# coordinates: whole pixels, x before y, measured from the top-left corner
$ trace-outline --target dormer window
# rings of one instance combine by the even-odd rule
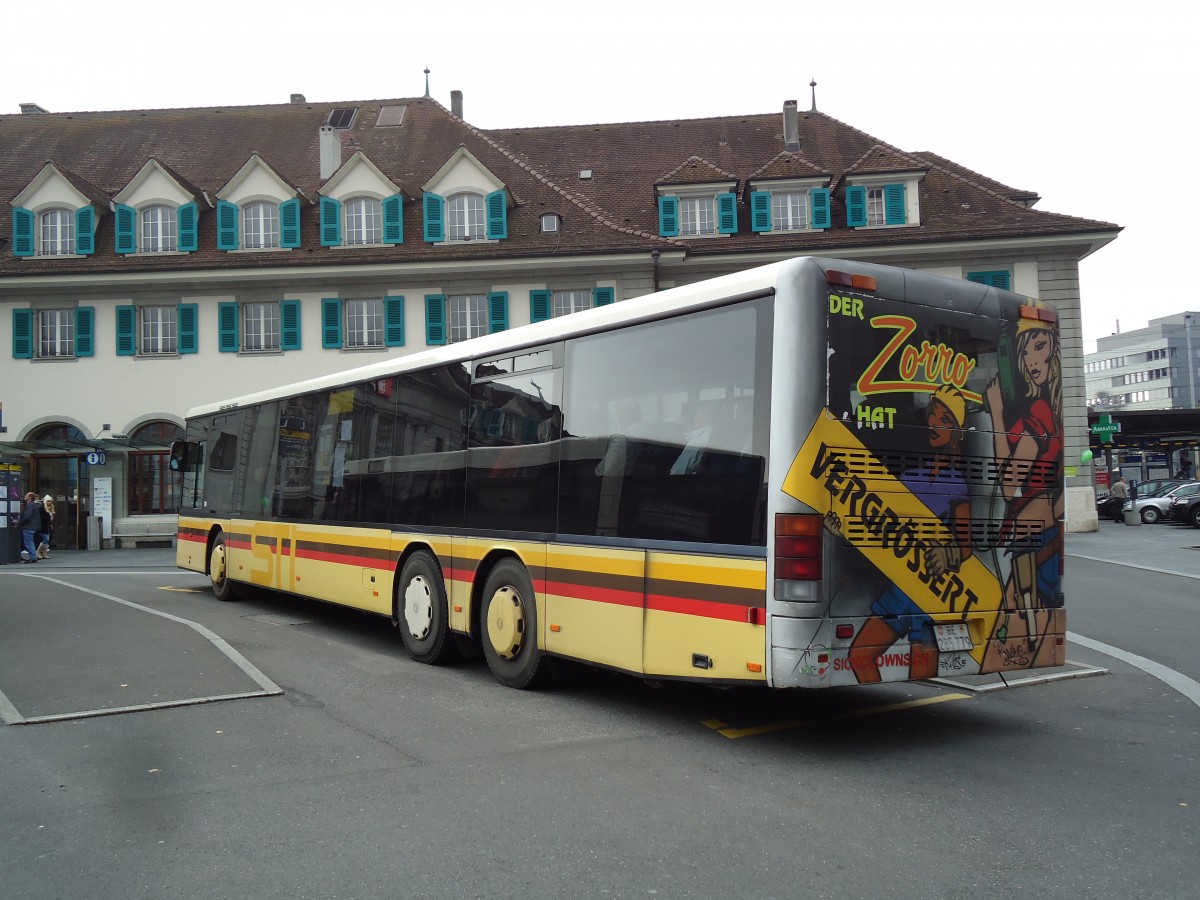
[[[752,181],[752,190],[749,197],[751,228],[755,233],[795,232],[824,230],[830,228],[830,191],[823,186],[825,179],[775,179],[758,182]]]
[[[706,188],[682,188],[678,193],[659,196],[659,219],[660,235],[670,237],[702,237],[737,233],[736,195],[724,190],[716,191],[710,186]]]
[[[381,200],[369,197],[361,197],[346,201],[343,206],[344,224],[344,244],[349,245],[378,245],[382,243],[382,221],[383,217]]]
[[[143,252],[174,252],[178,249],[177,238],[177,210],[163,205],[155,205],[141,209],[141,234],[140,247]]]
[[[245,249],[275,249],[280,247],[280,209],[279,204],[263,201],[247,203],[242,210],[242,223],[243,227],[242,244]]]
[[[919,207],[917,203],[917,183],[916,179],[896,180],[896,175],[889,181],[879,176],[869,177],[855,176],[856,183],[847,187],[845,197],[848,226],[852,228],[879,228],[892,226],[919,225]]]
[[[447,241],[469,241],[486,239],[485,210],[483,197],[473,193],[459,193],[446,198]]]
[[[37,249],[37,255],[42,256],[75,255],[75,211],[64,208],[54,208],[42,212],[39,217],[40,242]]]

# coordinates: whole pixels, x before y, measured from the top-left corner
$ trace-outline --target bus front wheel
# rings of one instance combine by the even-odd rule
[[[517,561],[510,559],[497,563],[485,583],[481,612],[481,635],[484,654],[491,672],[502,685],[518,689],[534,688],[544,682],[548,670],[537,646],[537,616],[533,586],[526,569]]]
[[[229,576],[229,566],[228,553],[223,533],[218,533],[214,539],[209,558],[208,568],[211,585],[217,599],[223,601],[237,600],[242,590]]]
[[[434,558],[427,552],[417,551],[406,562],[401,572],[397,600],[397,621],[404,645],[411,658],[421,663],[438,664],[447,660],[452,654],[454,643],[448,640],[448,621],[445,589],[440,570]]]

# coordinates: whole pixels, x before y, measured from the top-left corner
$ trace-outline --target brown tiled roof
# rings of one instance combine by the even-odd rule
[[[461,260],[645,251],[658,247],[681,247],[693,254],[778,250],[784,240],[792,252],[820,252],[847,242],[843,213],[836,202],[832,230],[788,235],[750,233],[745,207],[739,211],[740,233],[722,241],[659,238],[655,185],[667,174],[692,180],[737,181],[795,167],[797,174],[828,174],[834,181],[875,152],[929,170],[921,186],[922,225],[916,228],[854,233],[854,244],[897,244],[1032,235],[1064,235],[1114,230],[1111,224],[1032,210],[1015,201],[1030,197],[928,153],[907,154],[815,110],[799,114],[800,151],[783,154],[782,118],[778,113],[683,120],[485,130],[474,128],[428,97],[330,103],[308,102],[258,106],[0,116],[0,201],[12,201],[49,160],[95,192],[99,211],[95,255],[84,259],[14,258],[8,245],[13,220],[6,210],[0,217],[0,275],[154,271],[448,260]],[[352,127],[340,132],[343,160],[361,151],[412,200],[459,146],[465,147],[504,184],[518,204],[510,209],[506,241],[432,247],[424,242],[421,203],[405,203],[404,243],[395,247],[329,250],[320,246],[316,200],[321,186],[318,133],[333,108],[357,107]],[[285,255],[216,251],[215,210],[206,205],[254,153],[308,199],[301,211],[302,248]],[[118,193],[152,157],[200,197],[199,251],[185,255],[120,257],[113,252],[113,217],[100,201]],[[401,126],[376,127],[381,106],[407,106]],[[539,216],[548,211],[562,216],[562,232],[541,234]],[[580,179],[581,168],[593,171],[591,179]]]
[[[738,178],[714,165],[710,162],[697,156],[692,156],[670,172],[655,182],[656,185],[664,186],[669,185],[705,184],[732,181],[736,183]]]
[[[928,164],[887,146],[876,144],[845,170],[845,174],[883,174],[926,169]]]
[[[746,176],[748,181],[763,181],[775,179],[810,178],[824,176],[828,177],[830,173],[826,170],[812,163],[795,153],[788,151],[784,151],[759,169]]]

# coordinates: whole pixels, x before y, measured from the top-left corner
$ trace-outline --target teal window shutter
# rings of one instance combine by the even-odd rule
[[[671,195],[664,195],[659,197],[658,203],[659,207],[659,228],[661,236],[674,237],[679,235],[678,197]]]
[[[35,214],[26,208],[13,207],[13,255],[19,257],[33,256],[35,252]]]
[[[238,303],[234,302],[223,302],[218,304],[219,352],[238,352],[240,348],[239,319]]]
[[[597,287],[593,289],[593,302],[596,307],[612,304],[615,298],[615,288],[611,287]]]
[[[508,291],[503,291],[488,293],[489,333],[494,333],[508,330]]]
[[[194,202],[190,202],[180,206],[177,211],[178,237],[177,247],[180,251],[189,252],[194,252],[198,250],[198,205]]]
[[[183,354],[193,354],[198,352],[198,304],[189,303],[177,305],[178,339],[178,353]]]
[[[322,348],[327,349],[339,349],[342,345],[342,302],[340,298],[322,298]]]
[[[752,231],[757,233],[770,232],[772,229],[771,192],[767,191],[756,191],[751,193],[751,223]]]
[[[486,195],[485,202],[487,222],[487,239],[492,240],[507,239],[507,221],[506,192],[502,189]]]
[[[717,206],[718,234],[735,234],[738,229],[736,199],[736,194],[727,192],[717,195]]]
[[[227,251],[239,249],[239,236],[238,221],[239,209],[237,205],[224,200],[217,200],[217,215],[218,249]]]
[[[552,317],[552,291],[539,289],[530,291],[530,322],[546,321]]]
[[[33,324],[34,314],[32,309],[24,308],[12,310],[12,340],[12,354],[15,359],[31,359],[34,355],[33,351],[34,347],[33,338],[34,329]]]
[[[388,347],[403,346],[405,342],[405,298],[401,295],[390,295],[384,297],[384,344]]]
[[[443,345],[447,343],[446,330],[446,298],[444,294],[430,294],[425,296],[426,326],[426,345]]]
[[[136,210],[132,207],[122,204],[115,207],[115,252],[119,254],[131,254],[137,251],[136,229],[137,219]]]
[[[136,307],[131,305],[124,305],[116,307],[116,356],[131,356],[136,355]]]
[[[445,241],[444,212],[444,197],[431,193],[425,193],[423,197],[424,223],[424,238],[425,242],[439,243]]]
[[[94,326],[95,312],[94,307],[77,307],[75,311],[75,357],[92,357],[94,353]]]
[[[297,248],[301,247],[300,228],[300,202],[298,198],[292,198],[280,203],[279,207],[280,219],[280,248]]]
[[[866,190],[865,186],[849,186],[846,191],[847,225],[852,228],[863,227],[867,226],[867,213]]]
[[[830,195],[829,189],[817,188],[810,191],[810,195],[812,206],[812,227],[817,230],[822,230],[831,228]]]
[[[93,255],[95,247],[94,239],[95,221],[95,210],[90,204],[76,209],[76,237],[75,252],[80,255]]]
[[[884,188],[885,210],[885,218],[886,224],[906,224],[905,183],[887,184]]]
[[[987,271],[969,272],[966,277],[968,281],[1007,290],[1011,290],[1011,276],[1009,271],[1005,270]]]
[[[383,214],[383,243],[397,245],[403,243],[403,197],[399,193],[385,198],[382,202]]]
[[[297,300],[285,300],[280,303],[281,327],[281,339],[280,348],[285,351],[301,349],[301,302]]]
[[[326,247],[339,246],[342,242],[340,219],[341,203],[337,199],[328,197],[320,197],[320,224],[321,246]]]

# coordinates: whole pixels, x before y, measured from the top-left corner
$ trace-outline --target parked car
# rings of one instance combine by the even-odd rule
[[[1154,524],[1165,518],[1173,500],[1177,498],[1189,497],[1200,492],[1200,481],[1190,481],[1163,489],[1160,493],[1152,496],[1143,497],[1140,492],[1137,500],[1124,504],[1123,513],[1133,510],[1138,513],[1143,523]]]
[[[1161,496],[1173,489],[1188,482],[1184,480],[1176,480],[1161,479],[1145,482],[1137,482],[1136,487],[1137,500]],[[1128,500],[1122,508],[1115,508],[1116,501],[1109,493],[1097,494],[1096,507],[1098,516],[1103,519],[1107,518],[1117,522],[1123,521],[1124,511],[1129,508]]]
[[[1190,524],[1196,528],[1200,528],[1200,492],[1192,494],[1174,497],[1168,509],[1167,517],[1172,521]]]

